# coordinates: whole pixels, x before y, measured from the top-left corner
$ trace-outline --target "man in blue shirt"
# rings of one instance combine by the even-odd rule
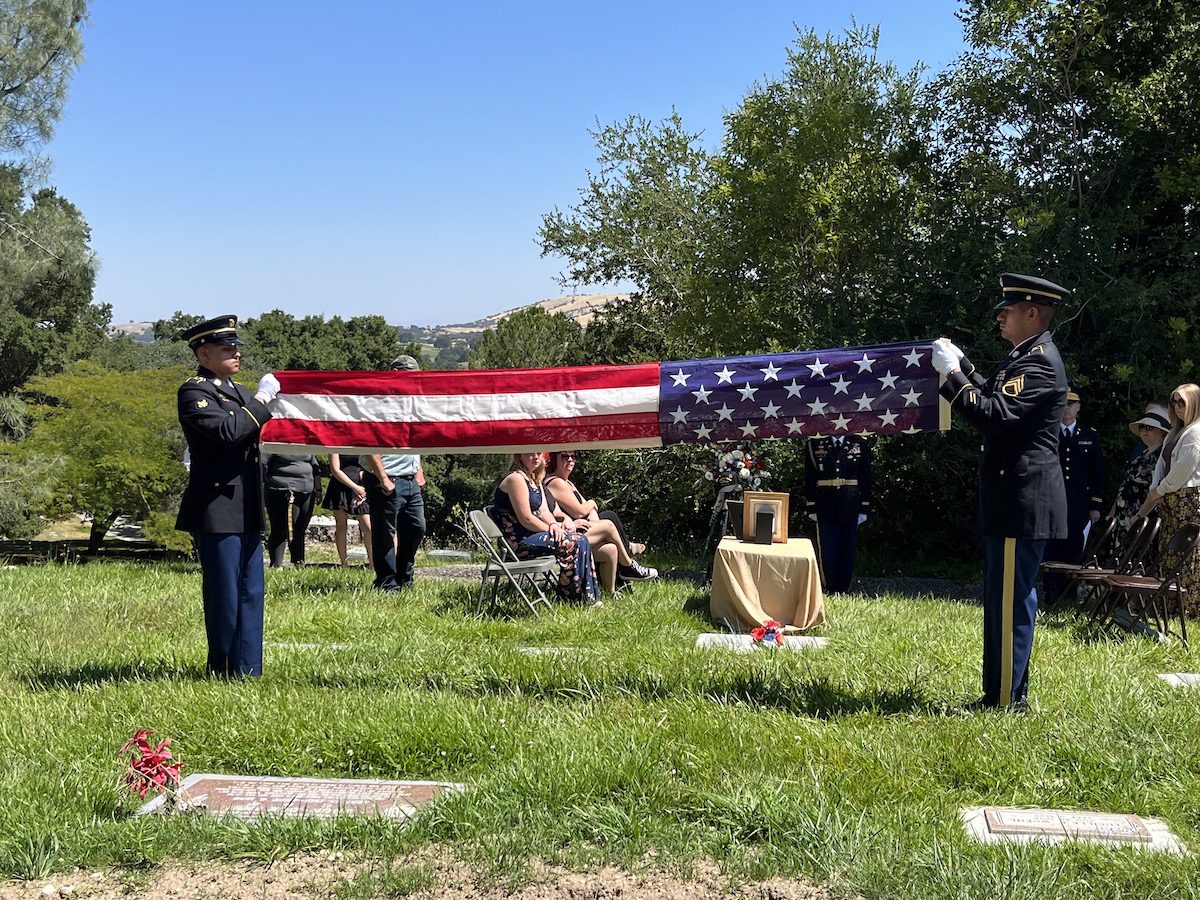
[[[375,454],[361,457],[364,463],[364,484],[366,488],[372,527],[372,560],[375,574],[374,587],[388,593],[395,593],[412,584],[414,577],[415,557],[426,530],[423,495],[421,491],[424,481],[420,456],[416,454]],[[403,355],[396,358],[391,365],[393,371],[417,371],[420,367],[412,356]]]

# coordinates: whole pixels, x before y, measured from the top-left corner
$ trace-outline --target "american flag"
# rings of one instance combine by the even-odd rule
[[[282,391],[270,406],[275,417],[263,427],[262,439],[268,452],[308,452],[315,448],[354,453],[403,450],[431,453],[494,453],[538,449],[655,447],[685,442],[722,442],[848,434],[911,434],[949,428],[949,409],[938,395],[939,377],[932,367],[930,342],[616,366],[436,372],[397,371],[375,372],[278,371]]]

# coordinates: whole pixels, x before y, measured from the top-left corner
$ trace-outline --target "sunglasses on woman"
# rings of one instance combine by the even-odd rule
[[[1172,397],[1170,400],[1170,404],[1173,406],[1185,406],[1185,402],[1184,398],[1178,397]]]

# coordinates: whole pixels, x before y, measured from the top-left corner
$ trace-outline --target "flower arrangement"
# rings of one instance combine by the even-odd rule
[[[754,646],[772,649],[783,645],[784,641],[783,625],[775,620],[768,619],[764,624],[755,628],[750,632]]]
[[[120,783],[144,800],[151,790],[167,794],[168,802],[173,800],[181,782],[181,772],[184,764],[182,758],[176,758],[168,746],[173,742],[169,737],[153,745],[148,738],[155,733],[153,729],[140,729],[118,750],[118,758],[123,758],[126,752],[132,751]]]
[[[753,450],[750,445],[738,443],[733,445],[711,446],[711,458],[700,464],[703,481],[715,483],[718,487],[731,486],[738,490],[747,489],[756,489],[762,486],[764,479],[771,477],[765,459]]]

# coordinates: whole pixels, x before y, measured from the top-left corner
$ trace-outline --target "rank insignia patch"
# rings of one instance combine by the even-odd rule
[[[1025,376],[1020,375],[1005,382],[1002,387],[1002,393],[1008,396],[1014,397],[1018,396],[1023,388]]]

